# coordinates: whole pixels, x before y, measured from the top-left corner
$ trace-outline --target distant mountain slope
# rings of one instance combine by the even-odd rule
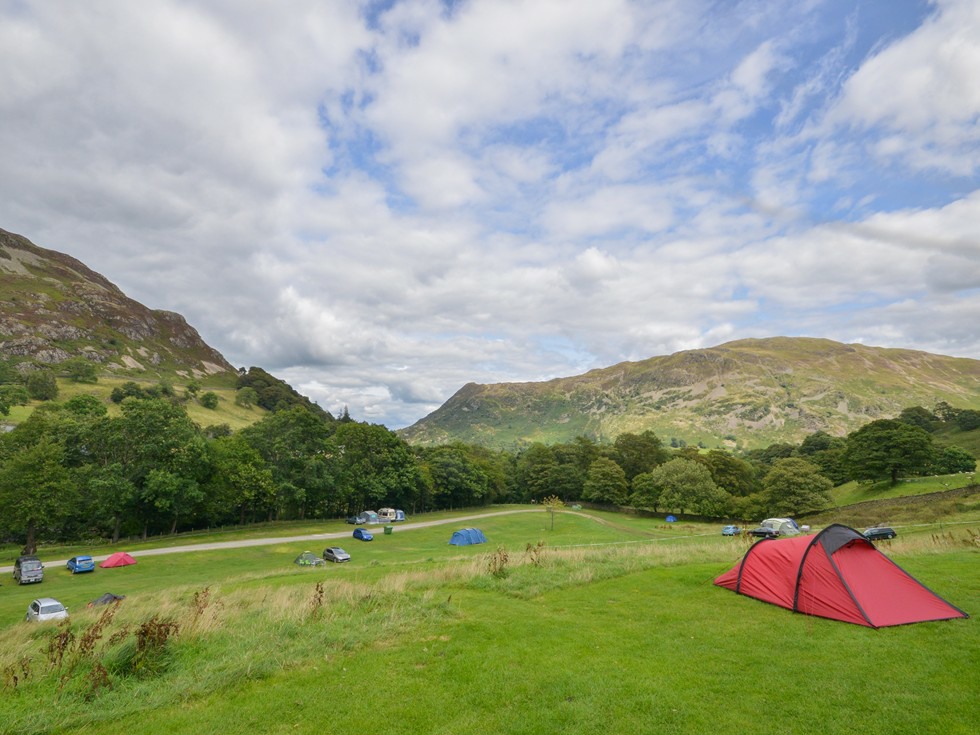
[[[54,364],[73,357],[83,356],[99,364],[101,370],[134,375],[146,373],[197,378],[236,371],[218,351],[207,345],[181,315],[167,311],[153,310],[129,298],[107,279],[68,255],[38,247],[25,238],[0,229],[0,359],[16,362],[26,360]]]
[[[456,440],[504,448],[536,440],[547,443],[567,441],[580,435],[609,440],[621,433],[652,429],[667,443],[672,437],[692,445],[757,447],[778,441],[797,441],[818,429],[840,436],[873,419],[897,415],[905,407],[920,405],[930,408],[941,400],[962,408],[980,408],[980,361],[914,351],[841,344],[826,339],[776,337],[735,341],[712,348],[682,352],[590,371],[584,375],[543,382],[464,386],[440,408],[399,434],[411,443],[436,444]]]

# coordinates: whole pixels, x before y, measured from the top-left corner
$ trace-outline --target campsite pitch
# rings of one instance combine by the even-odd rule
[[[764,712],[779,712],[779,730],[788,733],[848,733],[869,720],[885,732],[975,733],[980,727],[975,701],[977,627],[974,618],[876,630],[801,615],[720,589],[711,582],[744,555],[744,542],[713,532],[665,543],[657,522],[601,516],[607,523],[561,515],[550,537],[545,513],[503,516],[478,523],[489,543],[462,548],[448,546],[446,526],[375,538],[349,564],[301,569],[292,563],[303,547],[276,545],[142,559],[137,566],[76,577],[53,574],[52,587],[88,602],[104,592],[98,580],[113,579],[113,591],[128,596],[95,637],[102,611],[71,602],[74,641],[55,664],[57,627],[30,630],[16,623],[0,629],[0,671],[9,672],[0,701],[4,733],[104,733],[107,728],[148,733],[348,732],[368,721],[356,713],[368,703],[385,702],[385,714],[367,718],[376,733],[494,732],[509,733],[709,732],[718,729],[758,729]],[[977,549],[947,537],[899,558],[903,568],[970,613],[980,608]],[[134,633],[151,623],[160,646],[141,653]],[[508,553],[501,574],[491,574],[488,559],[502,547]],[[34,657],[26,676],[20,667],[24,657]]]

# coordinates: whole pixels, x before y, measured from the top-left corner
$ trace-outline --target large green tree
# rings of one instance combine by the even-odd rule
[[[583,498],[591,502],[620,505],[627,503],[629,485],[625,473],[618,463],[609,458],[599,457],[590,466],[583,488]]]
[[[629,482],[639,474],[650,471],[657,466],[666,462],[670,456],[659,437],[652,430],[646,430],[639,434],[625,432],[616,437],[613,446],[612,458],[621,466]]]
[[[331,439],[329,452],[339,500],[346,506],[346,512],[354,512],[386,502],[400,508],[414,508],[422,486],[422,477],[415,459],[406,443],[384,426],[356,422],[338,423],[336,432]]]
[[[38,531],[45,529],[59,530],[60,525],[70,514],[77,503],[78,495],[69,472],[63,463],[63,447],[49,437],[42,437],[38,443],[20,448],[0,466],[0,505],[8,530],[25,539],[24,553],[36,552]]]
[[[920,427],[894,420],[883,419],[871,422],[848,435],[843,460],[851,478],[859,480],[872,480],[889,479],[893,486],[902,477],[923,474],[930,468],[934,458],[932,436]]]
[[[660,488],[659,504],[663,509],[679,512],[687,511],[709,516],[723,515],[728,509],[731,500],[730,495],[716,486],[707,467],[703,463],[681,458],[676,458],[654,469],[651,473],[653,480]]]
[[[832,482],[820,473],[819,467],[801,458],[793,457],[777,460],[763,480],[763,488],[767,495],[770,511],[776,515],[791,515],[824,509],[831,503],[830,492],[833,486]]]

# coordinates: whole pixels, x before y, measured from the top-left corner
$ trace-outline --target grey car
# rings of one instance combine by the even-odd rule
[[[340,563],[350,561],[350,556],[346,551],[339,547],[327,547],[323,553],[323,559],[327,561]]]
[[[21,555],[16,559],[13,570],[13,577],[19,584],[38,583],[43,581],[43,565],[38,557],[34,555]]]

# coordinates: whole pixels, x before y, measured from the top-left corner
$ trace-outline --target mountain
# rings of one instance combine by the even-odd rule
[[[151,309],[131,299],[104,277],[68,255],[38,247],[25,238],[0,229],[0,359],[10,363],[30,361],[55,365],[73,357],[84,357],[98,364],[100,370],[122,375],[194,379],[223,374],[233,377],[238,373],[218,351],[207,345],[181,315],[171,312]]]
[[[980,409],[980,361],[909,350],[847,345],[824,339],[778,337],[735,341],[712,348],[686,351],[594,370],[583,375],[540,382],[464,386],[436,411],[398,433],[414,444],[438,444],[456,440],[500,448],[513,448],[529,442],[560,443],[580,436],[609,441],[624,432],[655,431],[665,442],[751,448],[782,441],[795,442],[818,430],[841,436],[873,419],[896,416],[903,408],[919,405],[932,409],[940,400],[961,408]]]

